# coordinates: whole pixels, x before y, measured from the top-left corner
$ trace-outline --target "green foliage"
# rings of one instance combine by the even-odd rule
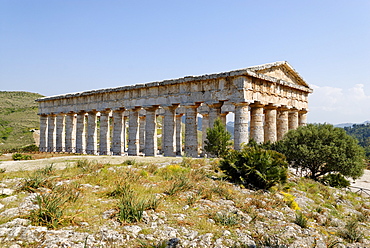
[[[23,159],[23,155],[19,153],[16,153],[12,155],[12,159],[16,161],[21,160]]]
[[[141,222],[143,215],[143,211],[151,209],[155,210],[159,206],[160,202],[155,196],[151,197],[147,199],[144,199],[138,196],[138,195],[132,188],[128,182],[124,182],[116,186],[118,187],[107,195],[109,196],[121,198],[118,205],[118,212],[117,216],[118,220],[124,223],[128,223]]]
[[[367,158],[370,159],[370,123],[365,123],[367,124],[355,124],[350,127],[344,127],[344,129],[347,133],[348,134],[358,139],[360,145],[365,149]]]
[[[55,171],[52,164],[49,166],[44,167],[46,168],[36,170],[34,173],[24,180],[21,187],[20,186],[20,190],[22,190],[30,192],[35,192],[38,188],[43,187],[49,188],[52,187],[52,182],[50,178],[50,174],[51,176]]]
[[[23,92],[12,92],[0,91],[0,151],[7,152],[27,152],[23,151],[13,150],[30,144],[34,144],[33,134],[30,130],[39,128],[39,118],[37,114],[38,110],[38,105],[34,100],[43,96],[35,93]]]
[[[240,216],[234,213],[226,212],[228,213],[223,212],[219,212],[211,216],[215,222],[219,225],[224,226],[234,226],[240,223]]]
[[[308,226],[308,222],[307,218],[302,212],[299,211],[296,213],[296,217],[294,223],[298,225],[302,228],[307,228]]]
[[[285,183],[287,178],[287,163],[285,159],[285,156],[275,151],[252,147],[245,147],[240,151],[233,150],[221,161],[220,168],[232,181],[244,184],[250,184],[257,188],[268,189],[278,183]]]
[[[350,182],[342,175],[338,173],[333,173],[335,174],[329,174],[324,176],[321,180],[323,183],[332,187],[341,188],[345,188],[349,186],[350,186]]]
[[[357,140],[346,134],[342,128],[336,128],[329,124],[309,124],[306,126],[302,126],[295,130],[290,130],[276,146],[278,151],[283,153],[287,158],[288,162],[294,167],[308,172],[309,177],[317,181],[320,177],[330,173],[338,173],[356,179],[362,175],[365,167],[364,158],[364,150],[357,144]]]
[[[364,236],[363,232],[359,229],[359,225],[358,220],[354,219],[350,219],[346,224],[343,230],[340,232],[339,233],[340,236],[345,239],[349,242],[360,242]]]
[[[230,137],[231,139],[231,134],[227,131],[225,127],[219,119],[216,119],[213,128],[208,128],[207,130],[207,134],[204,148],[207,153],[212,156],[219,157],[224,157],[228,153],[229,147],[231,144]]]
[[[175,195],[176,193],[184,191],[189,190],[192,188],[191,182],[190,182],[189,178],[182,176],[181,177],[174,179],[170,184],[166,192],[169,195]]]

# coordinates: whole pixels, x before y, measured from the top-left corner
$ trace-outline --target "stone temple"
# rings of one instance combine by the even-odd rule
[[[157,117],[162,115],[162,147],[161,152],[165,156],[183,155],[197,157],[202,151],[198,144],[197,131],[198,116],[202,116],[202,140],[205,140],[206,129],[213,126],[214,121],[219,118],[226,124],[226,116],[229,112],[234,114],[234,148],[239,149],[252,138],[258,142],[270,141],[274,142],[282,138],[287,131],[306,124],[308,107],[308,95],[312,90],[299,74],[287,62],[283,61],[226,72],[197,76],[189,76],[181,78],[128,86],[95,90],[40,98],[36,100],[39,104],[40,128],[40,152],[57,152],[82,153],[100,155],[127,155],[136,156],[142,153],[146,156],[154,156],[158,155],[157,142]],[[181,122],[183,114],[185,118],[185,126]],[[186,132],[181,132],[184,127]]]

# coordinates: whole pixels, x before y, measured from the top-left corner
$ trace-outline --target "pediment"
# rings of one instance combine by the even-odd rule
[[[261,74],[278,79],[291,83],[304,86],[309,87],[308,85],[298,73],[294,69],[294,68],[289,65],[288,62],[284,61],[282,62],[278,62],[257,66],[249,67],[248,69]]]

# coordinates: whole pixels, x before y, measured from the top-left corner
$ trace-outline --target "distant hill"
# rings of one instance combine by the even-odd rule
[[[38,105],[34,100],[43,96],[42,95],[35,93],[16,91],[12,92],[8,91],[0,91],[0,151],[2,151],[35,143],[33,138],[33,134],[30,130],[39,128]]]
[[[362,125],[360,124],[366,124],[370,123],[370,121],[366,121],[362,123],[344,123],[333,125],[336,127],[342,127],[340,128],[350,127],[354,125],[358,124]]]

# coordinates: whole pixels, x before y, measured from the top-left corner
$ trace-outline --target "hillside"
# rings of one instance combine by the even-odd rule
[[[34,100],[43,96],[39,94],[27,92],[14,92],[0,91],[0,151],[32,144],[34,144],[33,134],[30,130],[39,128],[38,105]]]
[[[53,159],[39,161],[49,165],[34,172],[28,171],[11,171],[10,161],[4,168],[8,170],[0,174],[1,195],[0,200],[0,237],[2,247],[140,247],[171,247],[175,248],[196,247],[240,248],[251,247],[327,248],[352,247],[370,247],[370,198],[362,197],[354,193],[325,186],[314,181],[291,174],[288,183],[274,187],[269,191],[248,189],[223,180],[216,160],[180,158],[149,158],[94,156],[64,157],[64,166]],[[28,164],[37,164],[32,161],[22,161],[22,168],[30,169]],[[106,159],[121,160],[99,163],[93,159]],[[12,161],[15,167],[19,163]]]

